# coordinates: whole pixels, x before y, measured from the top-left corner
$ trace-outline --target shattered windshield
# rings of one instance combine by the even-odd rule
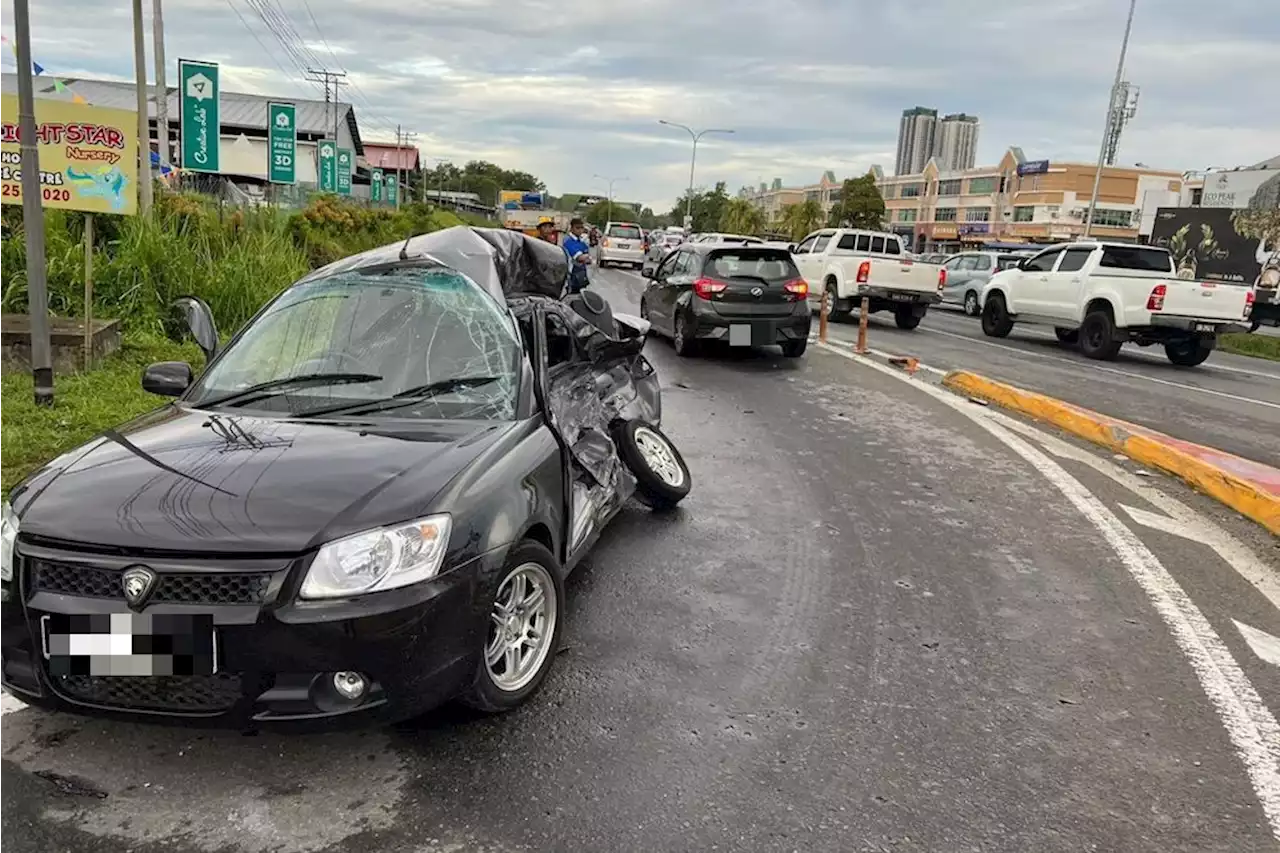
[[[521,348],[513,322],[496,301],[466,276],[440,267],[412,267],[376,272],[344,272],[294,286],[279,297],[208,370],[187,400],[195,407],[240,408],[299,416],[346,413],[429,419],[460,418],[507,420],[514,417]]]

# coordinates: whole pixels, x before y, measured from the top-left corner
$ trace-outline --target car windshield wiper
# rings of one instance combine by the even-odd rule
[[[476,376],[472,377],[454,377],[403,390],[387,398],[378,400],[353,402],[336,406],[311,409],[298,413],[293,417],[302,418],[309,418],[335,414],[361,414],[391,409],[410,405],[435,396],[466,388],[472,388],[502,380],[507,377],[495,376]]]
[[[374,382],[380,381],[382,377],[376,374],[364,373],[347,373],[329,372],[325,373],[304,374],[274,379],[214,398],[193,403],[196,407],[205,408],[226,405],[236,405],[260,398],[273,396],[292,386],[312,386]]]

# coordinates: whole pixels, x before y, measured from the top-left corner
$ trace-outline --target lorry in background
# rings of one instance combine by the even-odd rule
[[[1144,347],[1160,343],[1172,364],[1188,367],[1202,364],[1216,346],[1217,335],[1246,331],[1254,304],[1253,285],[1179,278],[1171,253],[1160,247],[1088,240],[1052,246],[993,276],[982,291],[981,329],[988,337],[1005,338],[1017,323],[1051,325],[1061,343],[1077,345],[1086,358],[1112,360],[1127,341]]]
[[[503,226],[508,229],[519,231],[536,238],[538,222],[549,219],[553,224],[557,238],[568,231],[571,215],[547,208],[545,195],[541,192],[520,190],[504,190],[499,193],[499,205]]]
[[[811,299],[819,300],[829,293],[831,319],[845,319],[860,303],[861,296],[869,299],[869,312],[892,311],[898,328],[911,330],[917,327],[926,314],[928,306],[940,302],[947,272],[938,266],[915,262],[907,253],[899,237],[895,234],[851,229],[828,229],[812,233],[790,251],[804,279],[808,282]]]

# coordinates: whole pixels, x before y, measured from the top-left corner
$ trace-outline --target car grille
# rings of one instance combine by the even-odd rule
[[[182,713],[214,713],[227,711],[242,697],[241,678],[235,674],[216,674],[208,676],[159,676],[147,677],[75,675],[55,677],[52,681],[58,692],[71,701],[124,710]]]
[[[149,603],[172,603],[217,605],[260,604],[265,601],[272,577],[270,573],[160,573],[157,587]],[[121,571],[94,567],[38,561],[34,564],[34,590],[76,596],[124,600],[120,577]]]

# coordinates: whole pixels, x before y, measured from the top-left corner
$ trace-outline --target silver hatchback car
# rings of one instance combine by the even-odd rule
[[[972,251],[950,256],[942,265],[946,272],[946,283],[941,293],[943,303],[963,304],[965,314],[976,317],[980,312],[980,300],[983,287],[995,273],[1015,266],[1025,257],[1025,253],[984,251]]]

